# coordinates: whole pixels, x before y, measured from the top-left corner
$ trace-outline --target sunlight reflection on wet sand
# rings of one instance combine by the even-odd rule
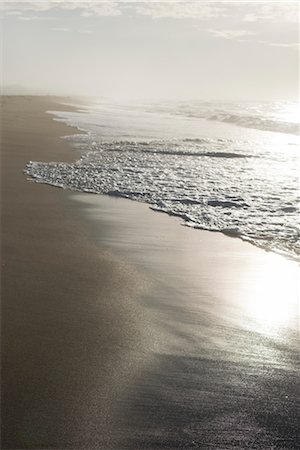
[[[299,270],[297,266],[276,255],[269,254],[269,261],[268,265],[262,265],[258,270],[248,269],[245,276],[254,279],[249,291],[242,294],[242,300],[246,314],[257,322],[257,327],[266,331],[283,327],[296,326],[295,317],[297,320],[299,293]]]
[[[88,215],[101,223],[102,233],[95,231],[95,241],[109,250],[125,264],[133,264],[138,273],[145,274],[152,289],[137,301],[145,313],[140,337],[141,341],[143,366],[131,365],[121,397],[120,420],[124,434],[123,448],[144,448],[179,448],[177,443],[201,443],[198,448],[231,448],[295,448],[297,390],[299,269],[297,264],[282,257],[256,248],[248,243],[216,233],[201,231],[180,226],[180,220],[153,212],[145,205],[127,200],[83,194],[71,195],[75,200],[81,201]]]
[[[229,238],[219,233],[204,232],[180,226],[181,221],[163,214],[154,213],[145,205],[122,199],[117,199],[104,196],[88,196],[80,194],[72,197],[87,204],[87,211],[97,219],[100,210],[105,212],[105,217],[118,223],[122,231],[111,229],[108,235],[108,244],[118,251],[124,252],[142,267],[155,272],[156,279],[168,284],[175,291],[170,306],[204,311],[228,322],[234,322],[237,326],[268,334],[277,334],[284,328],[297,328],[299,324],[299,268],[298,264],[273,253],[264,251],[237,239]]]

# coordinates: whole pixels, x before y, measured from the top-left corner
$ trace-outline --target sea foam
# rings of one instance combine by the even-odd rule
[[[251,151],[252,144],[245,145],[229,139],[160,139],[95,141],[95,134],[81,135],[79,139],[74,138],[84,151],[81,158],[73,163],[53,162],[49,163],[37,162],[29,162],[26,167],[26,173],[38,182],[76,191],[118,196],[148,203],[152,209],[181,217],[186,225],[213,231],[219,231],[231,236],[238,236],[260,247],[281,252],[297,258],[300,252],[299,243],[300,230],[298,225],[299,201],[299,193],[297,187],[297,172],[295,155],[287,163],[286,156],[281,153],[272,154],[269,150]],[[289,173],[281,173],[285,164]]]

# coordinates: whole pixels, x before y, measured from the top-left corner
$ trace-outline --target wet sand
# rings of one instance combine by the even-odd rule
[[[147,351],[154,353],[154,357],[140,373],[132,374],[133,380],[121,397],[127,415],[119,418],[123,435],[122,448],[170,448],[224,448],[294,449],[299,445],[297,434],[297,411],[299,407],[298,355],[299,295],[299,266],[277,255],[260,250],[249,244],[215,233],[195,230],[180,226],[181,221],[150,210],[148,206],[122,199],[76,193],[71,197],[85,208],[85,213],[97,226],[102,223],[111,226],[109,235],[95,234],[97,244],[113,250],[119,259],[133,264],[146,274],[152,283],[150,292],[142,297],[142,303],[150,315],[152,338]]]
[[[4,99],[2,126],[2,440],[2,449],[56,448],[131,449],[186,448],[270,448],[291,449],[299,447],[297,413],[299,407],[298,356],[298,266],[294,263],[227,236],[182,227],[179,220],[151,211],[147,206],[122,199],[75,193],[27,181],[22,172],[27,160],[70,161],[79,156],[60,135],[72,134],[72,129],[54,121],[43,111],[59,108],[58,99],[18,97]]]

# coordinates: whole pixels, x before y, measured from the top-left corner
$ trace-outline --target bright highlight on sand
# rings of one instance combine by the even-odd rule
[[[241,307],[253,322],[251,327],[265,333],[276,333],[291,326],[297,328],[299,321],[299,269],[296,265],[292,268],[287,262],[285,262],[279,257],[274,254],[267,265],[260,265],[256,268],[252,268],[252,273],[248,271],[246,277],[253,276],[253,282],[249,290],[240,292],[239,303]]]

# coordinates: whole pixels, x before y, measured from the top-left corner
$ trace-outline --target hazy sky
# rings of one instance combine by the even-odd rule
[[[299,3],[284,1],[219,2],[207,1],[167,1],[163,2],[109,1],[16,1],[4,0],[1,7],[3,26],[3,54],[2,85],[23,86],[35,93],[90,95],[127,98],[143,98],[297,100],[299,87]]]

